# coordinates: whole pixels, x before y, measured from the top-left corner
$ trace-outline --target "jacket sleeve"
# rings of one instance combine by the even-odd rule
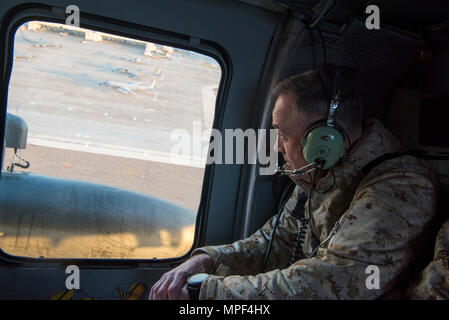
[[[436,205],[436,192],[435,181],[427,174],[430,172],[416,164],[406,169],[404,163],[400,166],[372,170],[359,186],[348,209],[344,214],[339,228],[326,246],[319,249],[315,257],[299,260],[287,268],[274,270],[263,274],[239,276],[210,276],[203,283],[200,293],[200,299],[369,299],[379,297],[393,285],[401,274],[414,259],[417,241],[434,214]]]
[[[436,241],[433,259],[427,267],[421,272],[419,277],[415,283],[410,288],[408,292],[408,296],[410,299],[425,300],[449,300],[449,220],[444,223],[439,232]]]
[[[276,216],[274,216],[261,228],[248,238],[226,245],[202,247],[193,251],[192,255],[203,253],[208,254],[212,259],[214,267],[214,274],[222,276],[237,275],[254,275],[260,273],[265,255],[271,235],[273,231]],[[297,202],[298,193],[303,191],[297,186],[285,206],[280,218],[279,224],[276,230],[276,235],[273,242],[266,270],[287,267],[295,240],[300,223],[296,218],[290,215]]]

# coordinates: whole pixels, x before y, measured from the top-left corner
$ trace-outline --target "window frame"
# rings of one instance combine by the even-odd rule
[[[211,41],[128,22],[107,18],[83,12],[80,27],[92,30],[154,43],[191,51],[208,56],[213,59],[219,64],[221,71],[221,79],[218,87],[213,124],[212,128],[219,129],[223,120],[224,106],[227,97],[227,93],[232,75],[232,63],[229,55],[223,47]],[[151,267],[164,266],[174,266],[187,259],[195,248],[204,242],[206,224],[208,213],[211,183],[214,173],[215,164],[206,164],[204,174],[200,200],[196,218],[194,237],[192,246],[188,252],[182,256],[178,257],[162,259],[103,259],[93,258],[89,259],[83,258],[34,258],[10,255],[0,248],[0,259],[5,262],[15,264],[47,265],[74,264],[78,266],[121,266],[132,267],[147,266]],[[14,38],[17,31],[24,23],[31,21],[38,21],[65,24],[65,11],[60,12],[53,7],[41,5],[24,5],[15,8],[5,19],[0,38],[6,50],[0,52],[1,61],[6,61],[3,83],[0,93],[0,98],[3,103],[0,115],[0,128],[4,133],[7,109],[9,82],[11,77],[13,65],[13,58]],[[1,139],[1,156],[0,161],[3,168],[3,157],[4,139]]]

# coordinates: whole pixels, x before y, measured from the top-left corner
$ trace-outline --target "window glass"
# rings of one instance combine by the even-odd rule
[[[195,52],[59,24],[34,21],[23,24],[16,32],[14,43],[14,60],[8,96],[7,112],[24,120],[28,128],[26,149],[5,148],[1,186],[4,194],[0,201],[0,247],[10,255],[52,258],[168,258],[184,255],[192,246],[195,220],[200,200],[208,143],[214,115],[216,97],[221,77],[221,69],[214,59]]]

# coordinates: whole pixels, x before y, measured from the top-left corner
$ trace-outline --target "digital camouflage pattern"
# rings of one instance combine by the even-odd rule
[[[437,237],[435,246],[434,257],[430,264],[423,270],[417,283],[411,286],[408,294],[411,299],[449,299],[449,219],[442,227],[439,232]]]
[[[200,293],[200,299],[370,299],[379,297],[391,287],[413,261],[420,248],[420,238],[435,214],[437,182],[435,172],[425,161],[407,155],[388,160],[375,167],[365,177],[361,170],[364,166],[381,155],[400,151],[400,145],[394,136],[377,120],[371,120],[365,129],[364,133],[348,153],[340,164],[329,170],[326,176],[319,180],[311,201],[312,217],[303,246],[303,256],[290,266],[290,260],[300,225],[299,221],[291,215],[299,193],[309,191],[309,184],[295,178],[296,187],[283,212],[276,234],[266,272],[260,273],[264,257],[273,228],[275,217],[271,218],[264,226],[248,238],[227,245],[203,247],[195,250],[192,254],[205,253],[210,255],[214,264],[214,272],[203,282]],[[368,276],[365,269],[370,265],[378,265],[380,272],[380,289],[368,290],[365,283]],[[310,258],[312,231],[322,243],[315,256]],[[338,220],[341,225],[331,234]],[[308,215],[307,203],[305,209]]]

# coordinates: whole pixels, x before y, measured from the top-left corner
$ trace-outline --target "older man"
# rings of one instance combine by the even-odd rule
[[[311,71],[286,79],[277,86],[275,92],[277,98],[272,116],[274,126],[278,131],[278,151],[282,153],[286,161],[285,169],[298,169],[310,164],[305,152],[312,130],[316,127],[326,127],[332,122],[342,137],[344,152],[339,160],[328,168],[321,163],[314,166],[320,169],[311,174],[290,176],[297,185],[278,219],[274,217],[250,237],[227,245],[205,247],[194,250],[191,258],[162,277],[151,289],[150,299],[181,299],[189,297],[186,285],[189,276],[199,273],[207,273],[194,280],[199,299],[369,299],[381,296],[397,284],[421,249],[419,241],[434,216],[436,207],[436,175],[427,163],[412,156],[397,154],[401,148],[394,136],[377,120],[371,120],[363,126],[361,103],[347,77],[341,76],[340,102],[335,104],[333,93],[338,74],[333,66],[327,66],[319,71]],[[333,148],[322,147],[319,152],[326,154]],[[266,255],[271,239],[272,243],[270,254]]]

